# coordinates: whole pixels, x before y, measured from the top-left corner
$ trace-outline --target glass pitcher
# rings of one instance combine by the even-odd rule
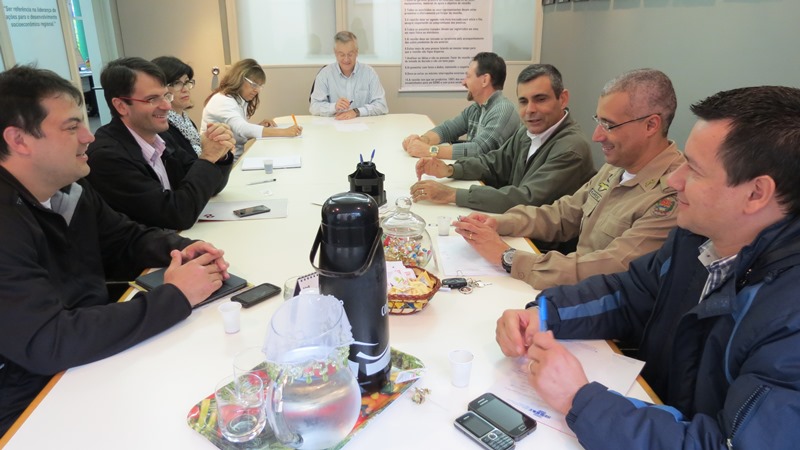
[[[319,449],[334,446],[349,434],[357,420],[361,409],[360,388],[347,363],[350,346],[353,340],[350,325],[340,301],[332,296],[325,296],[312,292],[304,292],[285,302],[272,317],[265,346],[266,364],[271,386],[267,406],[267,419],[277,439],[285,445],[303,449]]]

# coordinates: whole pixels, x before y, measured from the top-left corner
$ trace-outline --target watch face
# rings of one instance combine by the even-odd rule
[[[515,249],[509,249],[503,253],[503,261],[505,264],[510,266],[512,264],[513,258],[515,251]]]
[[[439,147],[434,145],[429,148],[429,152],[433,155],[437,155],[439,151]]]

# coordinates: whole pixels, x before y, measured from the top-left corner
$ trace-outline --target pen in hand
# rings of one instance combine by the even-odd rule
[[[248,183],[246,184],[249,185],[254,185],[272,182],[274,182],[277,180],[274,178],[272,179],[268,179],[254,182]]]
[[[538,301],[539,321],[539,332],[546,332],[548,328],[547,323],[547,314],[548,316],[547,307],[547,299],[545,295],[540,296]]]
[[[294,123],[294,126],[297,127],[298,125],[296,118],[294,114],[291,115],[291,116]]]

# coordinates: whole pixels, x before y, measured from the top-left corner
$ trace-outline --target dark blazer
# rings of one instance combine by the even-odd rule
[[[169,129],[165,132],[159,135],[167,141],[166,135],[170,136],[173,140],[177,147],[189,153],[189,154],[193,159],[197,159],[197,154],[192,146],[191,142],[184,136],[178,128],[170,124]]]
[[[172,190],[164,190],[155,172],[143,157],[140,147],[120,118],[113,118],[111,122],[97,130],[94,141],[88,148],[90,172],[87,179],[113,209],[124,213],[134,220],[147,225],[179,230],[191,228],[210,198],[221,191],[227,183],[233,161],[230,154],[215,164],[195,157],[179,147],[168,133],[160,133],[167,145],[162,157]]]

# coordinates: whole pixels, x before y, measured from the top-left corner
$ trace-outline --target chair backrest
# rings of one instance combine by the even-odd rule
[[[313,94],[315,86],[316,76],[315,77],[310,90],[309,97],[308,102],[309,100],[309,105],[311,102],[311,95]],[[317,75],[318,75],[325,66],[322,66],[318,71]]]

